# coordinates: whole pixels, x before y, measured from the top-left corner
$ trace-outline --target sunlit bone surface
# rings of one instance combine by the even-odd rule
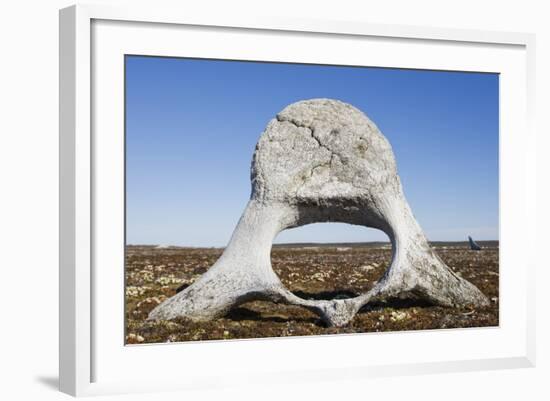
[[[269,122],[256,147],[252,163],[252,194],[226,249],[216,263],[192,285],[167,300],[150,312],[149,319],[169,319],[181,317],[197,320],[210,320],[224,315],[233,307],[251,300],[268,300],[302,306],[318,314],[328,325],[343,326],[350,322],[362,306],[375,299],[397,297],[412,297],[442,306],[487,305],[487,299],[475,286],[455,274],[431,249],[404,196],[391,146],[372,121],[363,113],[349,104],[329,99],[313,99],[290,104]],[[281,230],[317,222],[341,222],[380,229],[388,235],[392,244],[392,261],[384,275],[371,290],[354,298],[327,300],[305,300],[287,290],[272,269],[270,255],[273,240]]]

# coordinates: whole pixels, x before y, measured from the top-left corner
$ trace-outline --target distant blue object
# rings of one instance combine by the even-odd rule
[[[482,248],[470,237],[472,236],[468,236],[470,247],[471,250],[480,251]]]

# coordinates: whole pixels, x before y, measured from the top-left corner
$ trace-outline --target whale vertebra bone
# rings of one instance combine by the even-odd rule
[[[473,285],[455,274],[430,247],[404,196],[391,146],[372,121],[363,113],[349,104],[329,99],[312,99],[291,104],[270,121],[256,146],[251,169],[252,191],[249,202],[224,252],[214,265],[193,284],[150,311],[149,319],[168,319],[183,317],[195,320],[210,320],[224,315],[233,307],[251,300],[265,300],[302,306],[316,313],[329,325],[346,326],[363,305],[374,299],[409,296],[443,306],[488,305],[487,298]],[[388,235],[392,245],[392,261],[383,276],[371,290],[354,298],[327,300],[305,300],[287,290],[272,269],[270,255],[273,240],[281,230],[317,222],[341,222],[380,229]]]

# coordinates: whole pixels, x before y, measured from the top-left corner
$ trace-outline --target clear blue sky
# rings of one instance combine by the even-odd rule
[[[287,105],[299,100],[322,97],[338,99],[350,103],[364,112],[374,121],[392,145],[405,192],[414,213],[430,240],[465,240],[469,234],[476,239],[498,239],[498,75],[491,74],[245,62],[126,56],[126,126],[127,244],[165,244],[195,246],[225,246],[250,196],[250,164],[255,145],[267,122]],[[333,242],[387,240],[386,236],[376,230],[342,224],[324,223],[288,230],[278,236],[275,242]]]

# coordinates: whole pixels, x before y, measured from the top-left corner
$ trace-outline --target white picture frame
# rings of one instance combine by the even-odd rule
[[[259,383],[275,380],[322,380],[346,377],[359,380],[366,377],[535,366],[534,315],[534,258],[518,260],[518,251],[508,244],[519,243],[528,248],[534,247],[535,205],[535,135],[532,126],[534,75],[534,36],[530,34],[367,24],[362,22],[301,20],[290,18],[245,18],[187,15],[184,9],[170,10],[151,8],[115,8],[104,6],[79,5],[60,10],[60,390],[73,395],[84,395],[202,388],[239,385],[232,374],[245,373]],[[329,42],[336,37],[341,41],[372,42],[373,55],[377,50],[381,66],[402,67],[409,47],[425,52],[426,57],[407,64],[408,68],[477,70],[476,66],[483,65],[483,71],[497,72],[507,77],[501,89],[501,256],[503,271],[501,281],[501,324],[498,328],[399,333],[252,340],[180,345],[153,345],[127,348],[119,335],[123,316],[118,308],[124,290],[118,279],[93,271],[98,261],[111,260],[122,269],[118,253],[120,226],[103,234],[105,218],[123,224],[116,212],[105,212],[111,202],[120,203],[120,197],[99,199],[97,194],[120,185],[120,181],[97,180],[107,160],[120,160],[120,145],[123,135],[120,126],[121,71],[105,74],[111,67],[118,68],[121,54],[132,53],[183,56],[190,49],[178,49],[178,35],[187,35],[190,28],[201,42],[200,51],[213,52],[221,58],[248,58],[247,54],[239,54],[238,36],[259,35],[272,45],[255,49],[255,59],[296,60],[301,41]],[[124,365],[133,374],[131,366],[142,361],[146,365],[165,360],[166,370],[147,371],[147,379],[120,374]],[[197,363],[183,375],[168,375],[180,350]],[[237,364],[222,364],[217,371],[200,362],[200,358],[240,359]],[[340,54],[336,50],[325,57],[341,57],[341,64],[354,64],[344,45]],[[438,351],[436,346],[463,341],[471,346],[458,345],[454,353]],[[284,53],[277,53],[277,44],[284,37],[295,43]],[[112,133],[113,142],[94,140],[94,130]],[[103,96],[101,83],[110,85],[114,93],[98,102],[97,98]],[[223,44],[224,49],[214,49],[222,34],[234,39]],[[374,352],[395,343],[395,355]],[[261,364],[263,352],[274,357],[269,368]],[[327,61],[321,53],[303,55],[319,62]],[[371,349],[368,358],[360,352],[351,352],[339,358],[343,351]],[[287,370],[285,356],[289,353],[298,356]],[[402,51],[392,54],[384,48],[399,45]],[[452,57],[462,52],[466,55],[462,64]],[[442,53],[439,62],[430,56],[435,50]],[[428,344],[435,347],[433,354],[421,347]],[[114,244],[112,253],[100,244]],[[109,341],[107,331],[113,330],[114,343]],[[321,345],[324,350],[322,358],[315,358]],[[101,110],[115,112],[111,118]],[[114,305],[111,312],[105,310],[107,304]],[[417,350],[407,355],[407,346]],[[111,174],[120,178],[119,169]]]

